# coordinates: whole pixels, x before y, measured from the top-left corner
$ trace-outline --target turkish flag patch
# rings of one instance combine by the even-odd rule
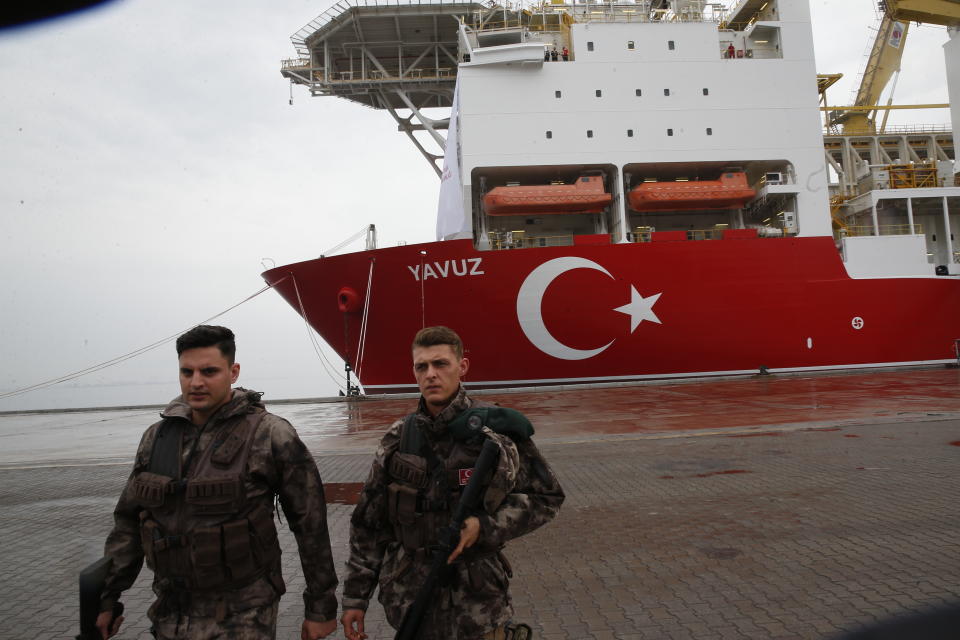
[[[471,476],[472,476],[473,471],[472,467],[467,469],[459,469],[459,485],[464,486],[468,483]]]

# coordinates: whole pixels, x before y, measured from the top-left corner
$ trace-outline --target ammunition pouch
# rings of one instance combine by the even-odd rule
[[[246,498],[242,482],[239,477],[225,479],[189,480],[186,485],[185,502],[192,507],[197,514],[232,514],[241,511]]]
[[[391,483],[387,488],[388,512],[389,520],[394,526],[400,540],[405,550],[412,552],[422,547],[425,542],[421,533],[421,527],[418,521],[417,502],[419,495],[418,489],[399,483]]]
[[[242,481],[239,477],[177,481],[170,477],[150,472],[138,472],[131,482],[132,500],[143,509],[153,510],[160,509],[167,503],[168,497],[180,491],[184,492],[184,500],[196,514],[225,515],[237,513],[243,510],[246,497]]]
[[[388,467],[388,471],[391,477],[420,489],[427,488],[429,481],[429,472],[426,459],[418,455],[401,452],[395,452],[390,458]]]
[[[387,487],[388,517],[406,553],[413,554],[421,551],[437,542],[437,531],[449,518],[450,501],[444,500],[427,500],[418,489],[399,483],[392,483]]]
[[[141,514],[141,540],[147,565],[160,577],[169,579],[175,584],[191,591],[219,590],[245,586],[269,571],[281,553],[272,516],[268,508],[260,506],[246,516],[220,524],[196,528],[185,535],[169,535],[146,511]],[[275,587],[280,594],[285,590],[281,580]]]
[[[227,572],[224,560],[222,544],[222,526],[197,528],[190,534],[190,551],[189,556],[192,567],[192,582],[188,583],[191,587],[201,590],[210,589],[227,582]]]
[[[171,477],[149,472],[141,472],[136,474],[131,484],[132,498],[139,506],[149,509],[154,509],[163,506],[167,495],[173,493],[176,484]]]

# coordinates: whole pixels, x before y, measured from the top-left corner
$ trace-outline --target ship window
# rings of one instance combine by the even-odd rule
[[[594,51],[594,44],[592,41],[588,41],[587,44],[587,50],[590,51]]]
[[[668,42],[668,49],[671,50],[675,50],[675,41],[671,40],[669,41]]]
[[[633,137],[634,133],[632,129],[628,129],[627,132],[627,137]]]
[[[712,133],[712,128],[708,128],[710,127],[706,128],[706,135],[711,136],[713,132]]]
[[[552,139],[552,131],[548,130],[545,133],[546,140],[547,139]]]
[[[668,88],[664,89],[664,96],[670,96],[670,90],[671,89]]]
[[[593,130],[587,130],[586,134],[588,138],[592,138],[593,136]]]
[[[597,89],[595,92],[596,97],[602,97],[602,90]]]
[[[672,128],[668,128],[667,131],[667,135],[669,136],[673,136],[673,130]]]
[[[709,89],[707,88],[703,88],[703,95],[705,96],[709,95]]]
[[[627,44],[627,49],[630,50],[634,50],[635,46],[634,41],[628,41]]]
[[[641,97],[642,93],[642,91],[641,89],[637,89],[635,90],[635,94],[637,97]]]
[[[560,90],[556,90],[558,91],[555,91],[555,97],[559,99],[562,95],[562,93]]]

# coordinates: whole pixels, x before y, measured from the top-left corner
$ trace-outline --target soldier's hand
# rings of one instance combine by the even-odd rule
[[[318,640],[327,637],[336,631],[337,627],[337,620],[334,618],[330,620],[322,622],[313,621],[305,619],[302,625],[301,634],[301,640]]]
[[[458,545],[447,559],[447,564],[451,564],[464,550],[473,546],[479,538],[480,530],[480,523],[478,518],[474,516],[470,516],[464,520],[460,534],[460,541]]]
[[[345,635],[348,640],[364,640],[368,637],[364,630],[364,622],[365,612],[360,609],[345,609],[341,619]]]
[[[117,634],[124,618],[121,614],[115,621],[113,618],[113,611],[103,611],[98,616],[95,625],[104,640]]]

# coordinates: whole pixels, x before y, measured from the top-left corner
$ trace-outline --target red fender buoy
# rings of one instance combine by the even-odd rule
[[[343,313],[353,313],[359,311],[362,306],[361,300],[359,295],[353,288],[344,286],[340,289],[337,295],[337,302],[339,310]]]

